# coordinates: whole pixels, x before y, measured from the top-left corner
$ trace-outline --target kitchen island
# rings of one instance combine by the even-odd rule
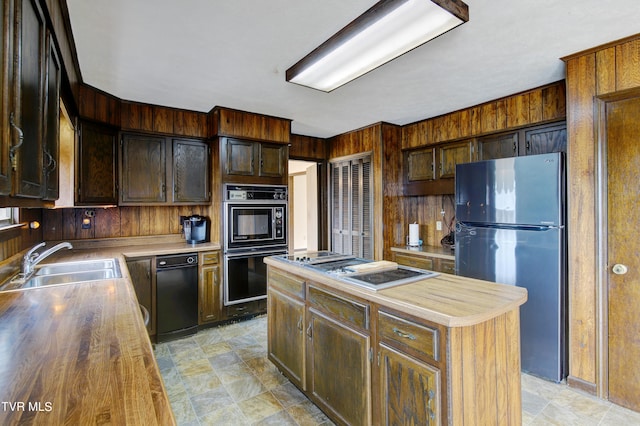
[[[157,242],[147,238],[143,242],[133,239],[113,241],[92,241],[76,244],[73,250],[60,251],[44,262],[73,261],[108,258],[117,258],[122,277],[102,280],[5,292],[0,292],[0,399],[0,424],[116,424],[173,425],[175,421],[125,262],[125,256],[136,256],[220,249],[218,244],[192,245],[177,241]]]
[[[377,291],[350,284],[339,277],[275,257],[264,260],[268,265],[268,354],[269,358],[289,379],[338,424],[461,424],[521,424],[520,344],[519,308],[527,299],[526,289],[446,274]]]

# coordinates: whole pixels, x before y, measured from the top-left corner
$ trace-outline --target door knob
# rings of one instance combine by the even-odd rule
[[[612,272],[615,274],[619,275],[623,275],[627,273],[628,271],[628,269],[626,265],[620,264],[615,264],[612,268]]]

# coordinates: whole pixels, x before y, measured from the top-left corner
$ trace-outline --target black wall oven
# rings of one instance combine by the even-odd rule
[[[226,306],[258,300],[266,298],[266,266],[263,261],[265,257],[287,253],[287,186],[245,185],[227,184],[224,188],[224,216],[223,220],[224,232],[224,302]]]

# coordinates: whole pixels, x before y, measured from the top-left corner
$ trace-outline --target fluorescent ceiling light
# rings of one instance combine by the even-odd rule
[[[286,71],[286,81],[329,92],[446,32],[468,21],[468,6],[460,0],[381,0]]]

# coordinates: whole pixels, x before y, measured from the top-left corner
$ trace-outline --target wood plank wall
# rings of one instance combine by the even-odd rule
[[[567,69],[568,178],[569,185],[568,189],[569,293],[570,307],[569,342],[570,352],[568,381],[575,386],[596,394],[598,379],[597,291],[596,286],[597,281],[596,232],[599,225],[596,221],[596,157],[595,105],[596,97],[621,91],[640,87],[640,36],[635,36],[564,58]]]
[[[566,116],[565,81],[558,82],[447,114],[407,125],[402,128],[402,149],[413,148],[511,130],[526,126],[561,120]],[[448,225],[454,219],[455,211],[453,196],[437,196],[426,196],[404,197],[404,220],[400,225],[396,238],[385,243],[393,245],[404,245],[404,236],[408,234],[408,225],[415,222],[421,224],[421,239],[428,245],[439,245],[442,238],[449,232]],[[435,221],[443,221],[442,231],[438,231],[435,226]]]
[[[387,123],[378,123],[373,125],[329,138],[328,149],[328,160],[359,153],[372,152],[372,159],[374,178],[374,230],[383,232],[375,232],[374,239],[374,259],[391,259],[390,241],[394,241],[398,238],[397,234],[404,216],[402,198],[402,164],[401,152],[398,148],[401,142],[402,132],[401,127]]]

